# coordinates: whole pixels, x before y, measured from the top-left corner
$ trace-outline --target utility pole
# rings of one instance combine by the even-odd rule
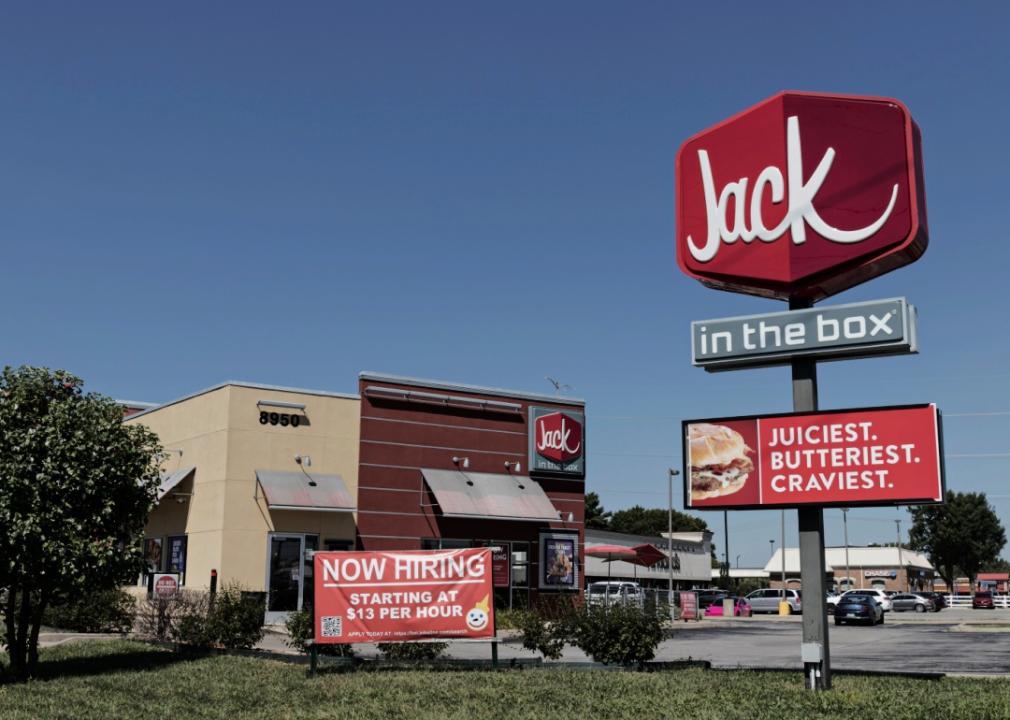
[[[903,569],[903,554],[901,540],[901,535],[900,526],[901,522],[900,518],[895,520],[897,533],[897,542],[899,565],[899,575]],[[905,574],[906,586],[905,591],[909,593],[909,588],[908,575],[906,570]]]
[[[825,690],[831,687],[829,642],[826,610],[824,533],[823,510],[819,507],[799,507],[798,514],[801,582],[804,595],[803,602],[801,658],[803,662],[806,687],[812,690]],[[818,408],[817,375],[816,361],[811,359],[793,359],[791,363],[794,412],[815,412]],[[814,304],[808,300],[793,298],[789,303],[790,310],[810,308]]]
[[[730,588],[729,576],[730,574],[728,534],[728,511],[724,510],[724,562],[723,567],[724,589],[729,590]]]
[[[668,468],[668,531],[667,544],[668,566],[668,604],[671,620],[675,620],[675,607],[673,591],[674,574],[672,544],[673,524],[673,478],[680,473],[677,469]]]
[[[849,510],[848,508],[842,508],[843,518],[843,526],[845,550],[845,554],[846,590],[852,589],[849,560],[849,546],[847,536],[847,514]]]

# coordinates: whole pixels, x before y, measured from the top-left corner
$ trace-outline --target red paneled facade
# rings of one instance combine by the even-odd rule
[[[358,546],[364,550],[425,549],[507,544],[511,564],[508,580],[495,590],[498,606],[525,606],[553,589],[542,589],[539,542],[544,532],[571,533],[578,546],[575,590],[582,586],[584,531],[584,427],[578,441],[582,443],[582,460],[573,467],[534,470],[530,451],[537,452],[530,433],[534,414],[565,412],[585,420],[583,401],[367,373],[360,374],[361,417],[358,492]],[[559,514],[557,522],[444,516],[422,474],[422,468],[513,476],[518,484],[529,478],[540,485]]]

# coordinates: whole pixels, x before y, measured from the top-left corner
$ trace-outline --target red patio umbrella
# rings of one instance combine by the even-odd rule
[[[608,583],[610,579],[610,563],[616,560],[623,560],[632,562],[636,559],[638,555],[635,549],[629,547],[616,545],[594,545],[584,547],[584,555],[603,559],[608,565]]]

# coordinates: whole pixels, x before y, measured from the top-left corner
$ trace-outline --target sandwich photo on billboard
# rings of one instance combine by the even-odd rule
[[[739,432],[727,426],[707,423],[689,425],[688,436],[690,456],[690,490],[692,502],[702,501],[738,493],[743,488],[754,469],[754,464],[750,457],[753,452]]]

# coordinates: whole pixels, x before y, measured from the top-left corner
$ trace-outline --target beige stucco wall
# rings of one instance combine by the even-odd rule
[[[191,587],[207,586],[212,568],[218,570],[220,584],[236,582],[251,590],[265,590],[269,531],[319,534],[321,546],[328,539],[354,541],[355,521],[352,513],[301,511],[269,511],[257,486],[255,470],[298,471],[295,455],[312,457],[308,473],[341,474],[352,496],[356,499],[360,402],[355,398],[235,385],[228,385],[154,410],[124,422],[144,424],[158,434],[164,447],[170,451],[163,466],[163,472],[195,466],[195,477],[176,488],[180,495],[166,497],[149,518],[146,536],[188,535],[186,582]],[[304,404],[308,423],[295,428],[259,424],[260,399]],[[302,415],[298,410],[265,409]]]

